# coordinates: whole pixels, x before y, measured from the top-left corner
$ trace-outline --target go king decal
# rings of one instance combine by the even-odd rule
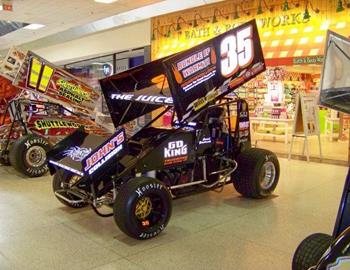
[[[123,150],[123,144],[122,144],[125,140],[124,130],[122,130],[122,131],[118,133],[106,142],[101,146],[94,152],[83,161],[84,171],[89,173],[87,174],[91,175],[93,173],[109,160]]]
[[[252,27],[250,26],[238,31],[236,35],[229,35],[222,40],[220,45],[221,55],[221,74],[225,77],[230,77],[236,73],[240,68],[244,68],[251,64],[254,58]]]
[[[167,147],[164,148],[164,158],[170,158],[174,157],[183,156],[187,155],[188,151],[188,149],[187,144],[184,144],[184,141],[181,140],[177,141],[169,142]]]

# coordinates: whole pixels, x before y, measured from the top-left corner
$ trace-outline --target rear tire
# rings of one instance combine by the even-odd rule
[[[166,186],[161,182],[155,179],[147,177],[139,177],[129,180],[127,183],[123,184],[116,198],[114,206],[114,218],[117,225],[124,233],[133,238],[141,240],[152,238],[156,236],[164,230],[167,225],[171,215],[172,209],[172,198]]]
[[[317,233],[309,236],[302,241],[299,245],[294,254],[292,264],[292,270],[307,270],[311,267],[316,265],[322,256],[332,243],[333,238],[329,235],[321,233]]]
[[[272,194],[278,184],[280,169],[278,160],[275,154],[268,150],[256,148],[250,148],[239,155],[237,159],[238,167],[232,176],[235,189],[242,195],[245,197],[254,198],[265,198]]]
[[[65,171],[57,171],[53,178],[53,184],[52,182],[53,192],[54,192],[56,197],[62,204],[71,208],[82,208],[88,205],[89,204],[84,202],[70,203],[57,196],[55,192],[66,189],[69,189],[69,185],[71,184],[73,180],[76,180],[72,177],[79,177]],[[61,191],[60,194],[71,200],[81,200],[81,199],[73,195],[63,191]]]
[[[44,138],[33,134],[29,134],[20,138],[12,144],[11,150],[9,154],[9,159],[12,166],[18,171],[30,177],[38,177],[43,175],[48,172],[48,168],[46,158],[46,152],[50,150],[49,142]]]

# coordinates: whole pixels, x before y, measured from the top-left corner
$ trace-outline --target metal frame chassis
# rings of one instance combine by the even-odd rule
[[[237,99],[233,100],[229,99],[225,99],[227,102],[215,104],[208,107],[200,113],[206,113],[205,122],[209,121],[208,120],[208,112],[211,108],[220,107],[226,107],[229,118],[230,116],[230,110],[229,105],[237,103],[243,100]],[[116,187],[116,180],[121,178],[125,176],[134,170],[136,166],[135,165],[142,161],[140,160],[135,163],[133,167],[128,167],[119,173],[111,177],[112,185],[110,184],[106,185],[109,187]],[[112,190],[104,187],[100,190],[95,190],[93,186],[94,184],[92,181],[89,186],[94,190],[91,194],[94,200],[106,194]],[[173,107],[168,106],[163,110],[154,118],[141,129],[148,127]],[[236,140],[232,137],[232,133],[231,126],[232,128],[230,117],[229,120],[229,130],[228,134],[229,140],[228,149],[232,149],[232,144],[234,143],[231,139]],[[78,187],[82,183],[86,181],[90,181],[92,180],[89,176],[84,176],[71,187]],[[180,123],[179,127],[173,129],[173,132],[164,138],[165,139],[173,135],[178,131],[184,126],[186,125],[187,121]],[[235,133],[236,136],[239,136],[239,120],[236,123],[236,129],[238,128]],[[196,146],[198,146],[200,136],[196,136],[196,140],[194,144]],[[233,156],[234,152],[229,151],[224,154],[228,155]],[[228,180],[225,184],[231,183]],[[239,115],[239,110],[237,110],[237,114]],[[213,187],[208,187],[209,190]],[[128,141],[133,138],[131,137]],[[191,118],[192,120],[195,118]],[[197,117],[198,115],[194,116]],[[118,164],[115,165],[118,166]]]

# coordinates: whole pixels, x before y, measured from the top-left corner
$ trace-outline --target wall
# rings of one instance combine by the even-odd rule
[[[93,57],[106,54],[150,45],[150,20],[146,20],[140,22],[124,26],[116,29],[90,35],[85,37],[43,48],[33,50],[35,53],[56,64],[64,64],[68,62],[73,62],[85,58]]]

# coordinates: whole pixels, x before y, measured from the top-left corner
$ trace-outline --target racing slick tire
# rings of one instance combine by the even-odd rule
[[[292,270],[307,270],[311,267],[316,265],[322,256],[332,243],[333,238],[329,235],[321,233],[316,233],[309,236],[302,241],[297,248],[294,254],[292,264]]]
[[[276,155],[270,151],[264,149],[254,148],[250,148],[239,155],[237,159],[238,167],[231,177],[235,188],[242,196],[256,199],[265,198],[272,194],[278,183],[280,172],[279,162]]]
[[[88,203],[81,201],[81,199],[76,196],[73,195],[63,191],[64,189],[69,188],[69,184],[70,186],[74,180],[75,181],[78,180],[74,177],[79,177],[65,171],[59,171],[56,172],[53,178],[53,184],[52,182],[53,191],[56,197],[62,204],[71,208],[82,208],[88,205]],[[69,202],[57,196],[56,192],[59,192],[60,195],[63,196],[72,201],[77,201],[75,202]]]
[[[46,151],[50,150],[50,146],[48,142],[45,138],[32,134],[28,134],[30,135],[23,136],[13,143],[9,156],[10,162],[13,167],[18,171],[30,177],[38,177],[43,175],[48,172],[48,168],[46,158]]]
[[[122,232],[135,239],[143,240],[155,237],[164,230],[167,225],[171,215],[172,209],[172,198],[166,186],[161,182],[156,179],[148,177],[136,177],[123,184],[118,194],[117,194],[113,209],[115,222]]]

